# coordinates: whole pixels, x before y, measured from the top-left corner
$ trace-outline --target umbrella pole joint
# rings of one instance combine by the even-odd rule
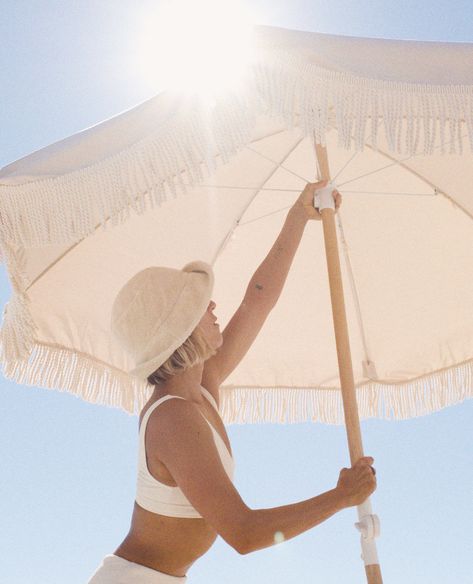
[[[375,540],[380,534],[380,521],[378,516],[372,513],[370,500],[369,498],[357,507],[359,522],[355,523],[356,528],[361,534],[361,544],[362,552],[361,557],[364,562],[365,566],[379,564]]]

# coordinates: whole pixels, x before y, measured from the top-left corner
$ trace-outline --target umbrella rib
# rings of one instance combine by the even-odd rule
[[[421,156],[420,152],[419,154],[413,154],[399,161],[396,161],[381,168],[354,178],[336,185],[339,188],[349,183],[381,171],[401,163],[405,162],[410,159],[417,156]],[[340,175],[359,153],[357,150],[350,159],[337,173],[333,181]],[[307,183],[310,181],[291,170],[281,165],[279,166],[286,171]],[[246,148],[259,155],[272,163],[278,164],[276,161],[247,146]],[[441,191],[435,185],[431,185],[436,194]],[[369,149],[375,150],[371,145],[367,144],[366,145]],[[442,146],[438,146],[433,149],[438,150]],[[381,155],[383,155],[383,151],[377,150]],[[464,134],[463,138],[467,138],[467,134]],[[447,142],[444,146],[449,144]],[[397,194],[396,192],[391,194]],[[432,194],[428,195],[432,197]]]
[[[193,185],[185,183],[184,182],[184,186],[188,186],[194,188],[204,187],[205,188],[227,189],[244,190],[253,190],[258,187],[254,186],[256,185],[250,186],[241,186],[223,185],[203,184]],[[275,188],[263,188],[258,189],[261,191],[287,192],[300,192],[300,189]]]
[[[284,166],[273,159],[247,146],[246,149],[247,149],[255,153],[261,157],[277,165],[284,170],[288,172],[306,183],[312,182],[301,176],[295,172]],[[282,162],[284,162],[292,152],[295,148],[290,152],[285,157]],[[296,145],[296,146],[300,144],[304,138],[302,138]]]
[[[367,338],[365,332],[361,310],[361,306],[359,298],[349,254],[347,241],[346,240],[342,222],[340,208],[337,214],[338,215],[337,219],[343,252],[347,269],[348,277],[350,284],[353,299],[355,306],[355,310],[357,318],[361,339],[363,345],[365,356],[365,362],[370,363],[371,361]]]
[[[345,185],[365,177],[370,176],[377,173],[397,165],[396,164],[396,161],[392,163],[387,165],[369,172],[363,174],[350,179],[337,185],[339,188],[344,186]],[[411,155],[411,157],[404,159],[407,160],[412,157]]]
[[[429,181],[426,177],[412,169],[402,164],[411,157],[408,158],[394,162],[393,165],[399,164],[398,165],[408,172],[409,172],[418,178],[422,180],[434,190],[436,194],[441,194],[446,198],[457,208],[464,212],[469,218],[473,220],[473,214],[455,200],[452,196],[448,194],[433,183]],[[385,152],[380,150],[375,150],[383,156],[389,159],[394,160],[389,154]],[[372,150],[375,148],[367,144],[366,146]]]
[[[348,166],[354,159],[358,154],[358,152],[355,152],[353,155],[345,164],[337,173],[332,179],[332,182],[335,182],[337,178]]]
[[[50,270],[66,255],[73,249],[82,241],[86,238],[82,238],[71,246],[69,247],[59,256],[41,272],[25,287],[25,292],[31,289],[34,284],[38,281]]]
[[[434,192],[428,193],[417,193],[397,192],[375,191],[347,190],[343,189],[343,193],[358,194],[381,195],[398,195],[421,196],[437,196],[437,192],[434,188]],[[204,184],[192,185],[184,182],[184,185],[192,188],[199,187],[221,189],[248,190],[252,190],[258,187],[252,186],[243,186],[221,185]],[[261,191],[276,192],[300,192],[300,189],[278,188],[263,188],[258,189]],[[265,217],[272,214],[286,209],[290,207],[284,207],[276,211],[260,217]],[[241,222],[240,225],[244,225]]]
[[[247,210],[268,181],[282,165],[303,140],[303,137],[297,141],[284,157],[280,163],[273,160],[271,162],[276,165],[262,183],[260,187],[257,187],[256,191],[244,208],[237,219],[234,221],[232,226],[222,241],[214,255],[211,265],[214,266],[216,261],[227,245],[236,228],[239,226],[241,218],[243,217]],[[253,151],[258,154],[258,151]]]
[[[254,140],[252,140],[248,143],[250,144],[254,144],[262,140],[273,137],[279,134],[283,133],[288,130],[286,128],[282,128],[284,129],[274,131],[274,132],[263,136]]]
[[[435,196],[439,190],[435,187],[433,187],[434,191],[433,193],[401,193],[391,192],[393,193],[385,192],[355,191],[344,191],[344,193],[351,193],[385,195],[404,195]],[[393,163],[369,173],[364,174],[349,180],[336,186],[340,188],[344,185],[364,177],[386,169],[396,165],[394,161]],[[281,164],[280,167],[290,173],[299,178],[307,183],[310,181],[294,172]],[[357,151],[337,174],[335,178],[339,176],[344,169],[351,163],[358,153]],[[247,147],[247,148],[269,161],[278,164],[277,162],[251,148]],[[405,161],[413,157],[415,155],[412,155],[402,160]],[[259,189],[262,190],[277,190],[275,189]],[[291,189],[281,189],[289,192]],[[228,189],[233,187],[224,187]]]
[[[434,188],[434,192],[428,193],[418,193],[396,192],[374,191],[353,191],[344,189],[343,194],[349,193],[352,194],[357,194],[380,195],[395,195],[400,196],[398,195],[417,196],[430,196],[428,197],[436,196],[439,192]]]
[[[349,180],[336,186],[338,188],[364,177],[397,165],[398,165],[419,178],[432,187],[434,193],[429,195],[414,193],[417,196],[436,196],[441,193],[446,198],[457,208],[463,211],[469,218],[473,219],[473,215],[444,191],[442,190],[436,185],[427,180],[424,176],[405,166],[403,163],[411,159],[411,158],[424,155],[420,153],[411,155],[400,160],[395,159],[387,153],[374,147],[369,144],[365,144],[366,147],[393,161],[392,163],[380,169]],[[379,193],[363,192],[360,193],[375,194],[412,195],[410,193]],[[340,174],[353,159],[358,152],[356,152],[353,156],[336,176],[339,176]],[[443,146],[439,145],[433,148],[433,150],[439,150]],[[344,188],[344,193],[355,193],[358,191],[346,191]],[[465,133],[460,137],[467,138],[469,134]],[[453,142],[451,141],[443,145],[444,146],[444,147]]]
[[[355,151],[351,158],[346,162],[344,166],[340,169],[332,180],[334,183],[338,177],[348,166],[355,158],[359,153],[359,151]],[[377,120],[376,124],[378,128],[382,120]],[[351,136],[352,139],[354,139],[354,136]],[[336,185],[337,187],[342,185]]]
[[[289,205],[276,210],[253,219],[238,224],[240,227],[254,222],[266,217],[273,215],[288,209],[293,205]],[[256,187],[253,186],[249,187],[234,186],[226,185],[204,185],[200,184],[197,186],[208,188],[213,187],[219,189],[227,189],[248,190],[252,190]],[[299,193],[301,189],[287,189],[265,188],[260,188],[259,192],[267,191],[284,192],[295,192]],[[183,186],[192,186],[187,184],[186,184]]]
[[[254,222],[267,217],[281,212],[291,208],[292,205],[291,205],[278,209],[274,211],[258,217],[244,222],[245,223],[239,223],[239,226],[247,225]]]
[[[400,160],[397,160],[389,156],[387,157],[389,158],[394,161],[394,162],[383,167],[367,173],[361,175],[339,184],[338,187],[341,187],[357,180],[376,173],[396,165],[401,164],[413,158],[418,156],[422,156],[423,154],[420,153],[416,154],[412,154],[407,157]],[[387,156],[382,150],[377,149],[373,148],[370,144],[366,143],[365,146],[375,152],[377,152],[382,155]],[[438,150],[441,146],[435,146],[434,150]],[[467,135],[466,133],[462,137],[466,139]],[[439,190],[434,186],[433,188],[437,191]],[[449,144],[449,143],[443,145],[445,146]],[[341,171],[336,175],[338,176]]]

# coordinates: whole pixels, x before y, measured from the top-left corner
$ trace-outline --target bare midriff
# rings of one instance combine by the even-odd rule
[[[174,576],[185,576],[191,565],[211,547],[217,536],[216,531],[202,518],[175,518],[152,513],[140,507],[135,501],[130,530],[125,539],[113,553],[128,560]]]
[[[135,500],[133,511],[130,530],[124,540],[113,553],[125,559],[174,576],[185,576],[188,570],[197,559],[207,552],[217,538],[217,532],[202,518],[184,518],[164,516],[147,510],[139,506]],[[203,399],[202,403],[199,407],[204,415],[218,432],[230,451],[230,445],[226,431],[221,418],[207,400]],[[155,478],[168,485],[176,485],[170,473],[162,463],[154,461],[150,462],[148,457],[148,465]],[[140,424],[145,413],[153,402],[149,401],[143,409],[140,415]],[[146,442],[147,453],[151,445]]]

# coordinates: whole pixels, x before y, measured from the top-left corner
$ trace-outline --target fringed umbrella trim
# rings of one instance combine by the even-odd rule
[[[128,219],[132,210],[139,214],[187,191],[184,178],[192,185],[197,185],[251,141],[252,130],[258,115],[266,114],[289,128],[299,128],[302,134],[323,145],[328,131],[336,126],[341,147],[362,150],[367,142],[376,149],[381,128],[391,151],[410,156],[422,150],[428,156],[440,144],[440,153],[445,154],[447,144],[449,154],[462,153],[464,139],[468,138],[473,153],[473,85],[435,85],[393,82],[359,77],[349,73],[324,69],[289,52],[273,51],[255,61],[247,74],[247,81],[238,92],[229,93],[212,103],[201,100],[180,108],[148,136],[117,153],[88,166],[60,175],[17,184],[0,183],[0,215],[1,239],[14,245],[27,247],[77,242],[101,227],[120,224]],[[38,209],[41,213],[31,213],[31,209]]]
[[[473,396],[473,360],[411,380],[401,382],[385,383],[372,381],[358,384],[356,388],[357,401],[360,419],[373,418],[391,420],[400,420],[426,415],[440,410],[445,407],[457,404]],[[221,397],[220,412],[226,423],[288,423],[317,422],[340,425],[344,424],[344,418],[341,392],[339,388],[315,387],[308,388],[260,387],[223,387],[220,393]]]
[[[97,404],[120,408],[130,414],[138,415],[153,391],[152,386],[88,355],[72,351],[64,347],[35,343],[29,359],[4,366],[4,376],[20,384],[35,386],[69,392],[86,401]],[[317,387],[238,387],[222,386],[220,393],[220,412],[225,423],[287,423],[316,422],[331,424],[344,424],[341,392],[339,388]],[[473,359],[458,365],[411,380],[391,383],[370,381],[358,385],[356,389],[360,419],[373,418],[392,420],[406,419],[429,414],[473,397]],[[3,357],[1,344],[0,357]]]

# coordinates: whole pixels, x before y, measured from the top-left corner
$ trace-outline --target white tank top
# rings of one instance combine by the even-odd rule
[[[184,495],[179,487],[166,485],[153,477],[148,469],[146,458],[145,433],[148,420],[152,412],[162,403],[172,398],[185,399],[178,396],[167,395],[157,401],[148,409],[143,417],[139,431],[138,462],[138,470],[136,494],[136,501],[143,509],[162,515],[173,517],[198,518],[202,517]],[[214,437],[214,441],[224,468],[229,477],[233,482],[234,468],[234,461],[224,441],[207,419],[203,416],[209,425]],[[218,411],[217,403],[211,394],[205,388],[201,387],[202,394],[211,402],[214,408]]]

